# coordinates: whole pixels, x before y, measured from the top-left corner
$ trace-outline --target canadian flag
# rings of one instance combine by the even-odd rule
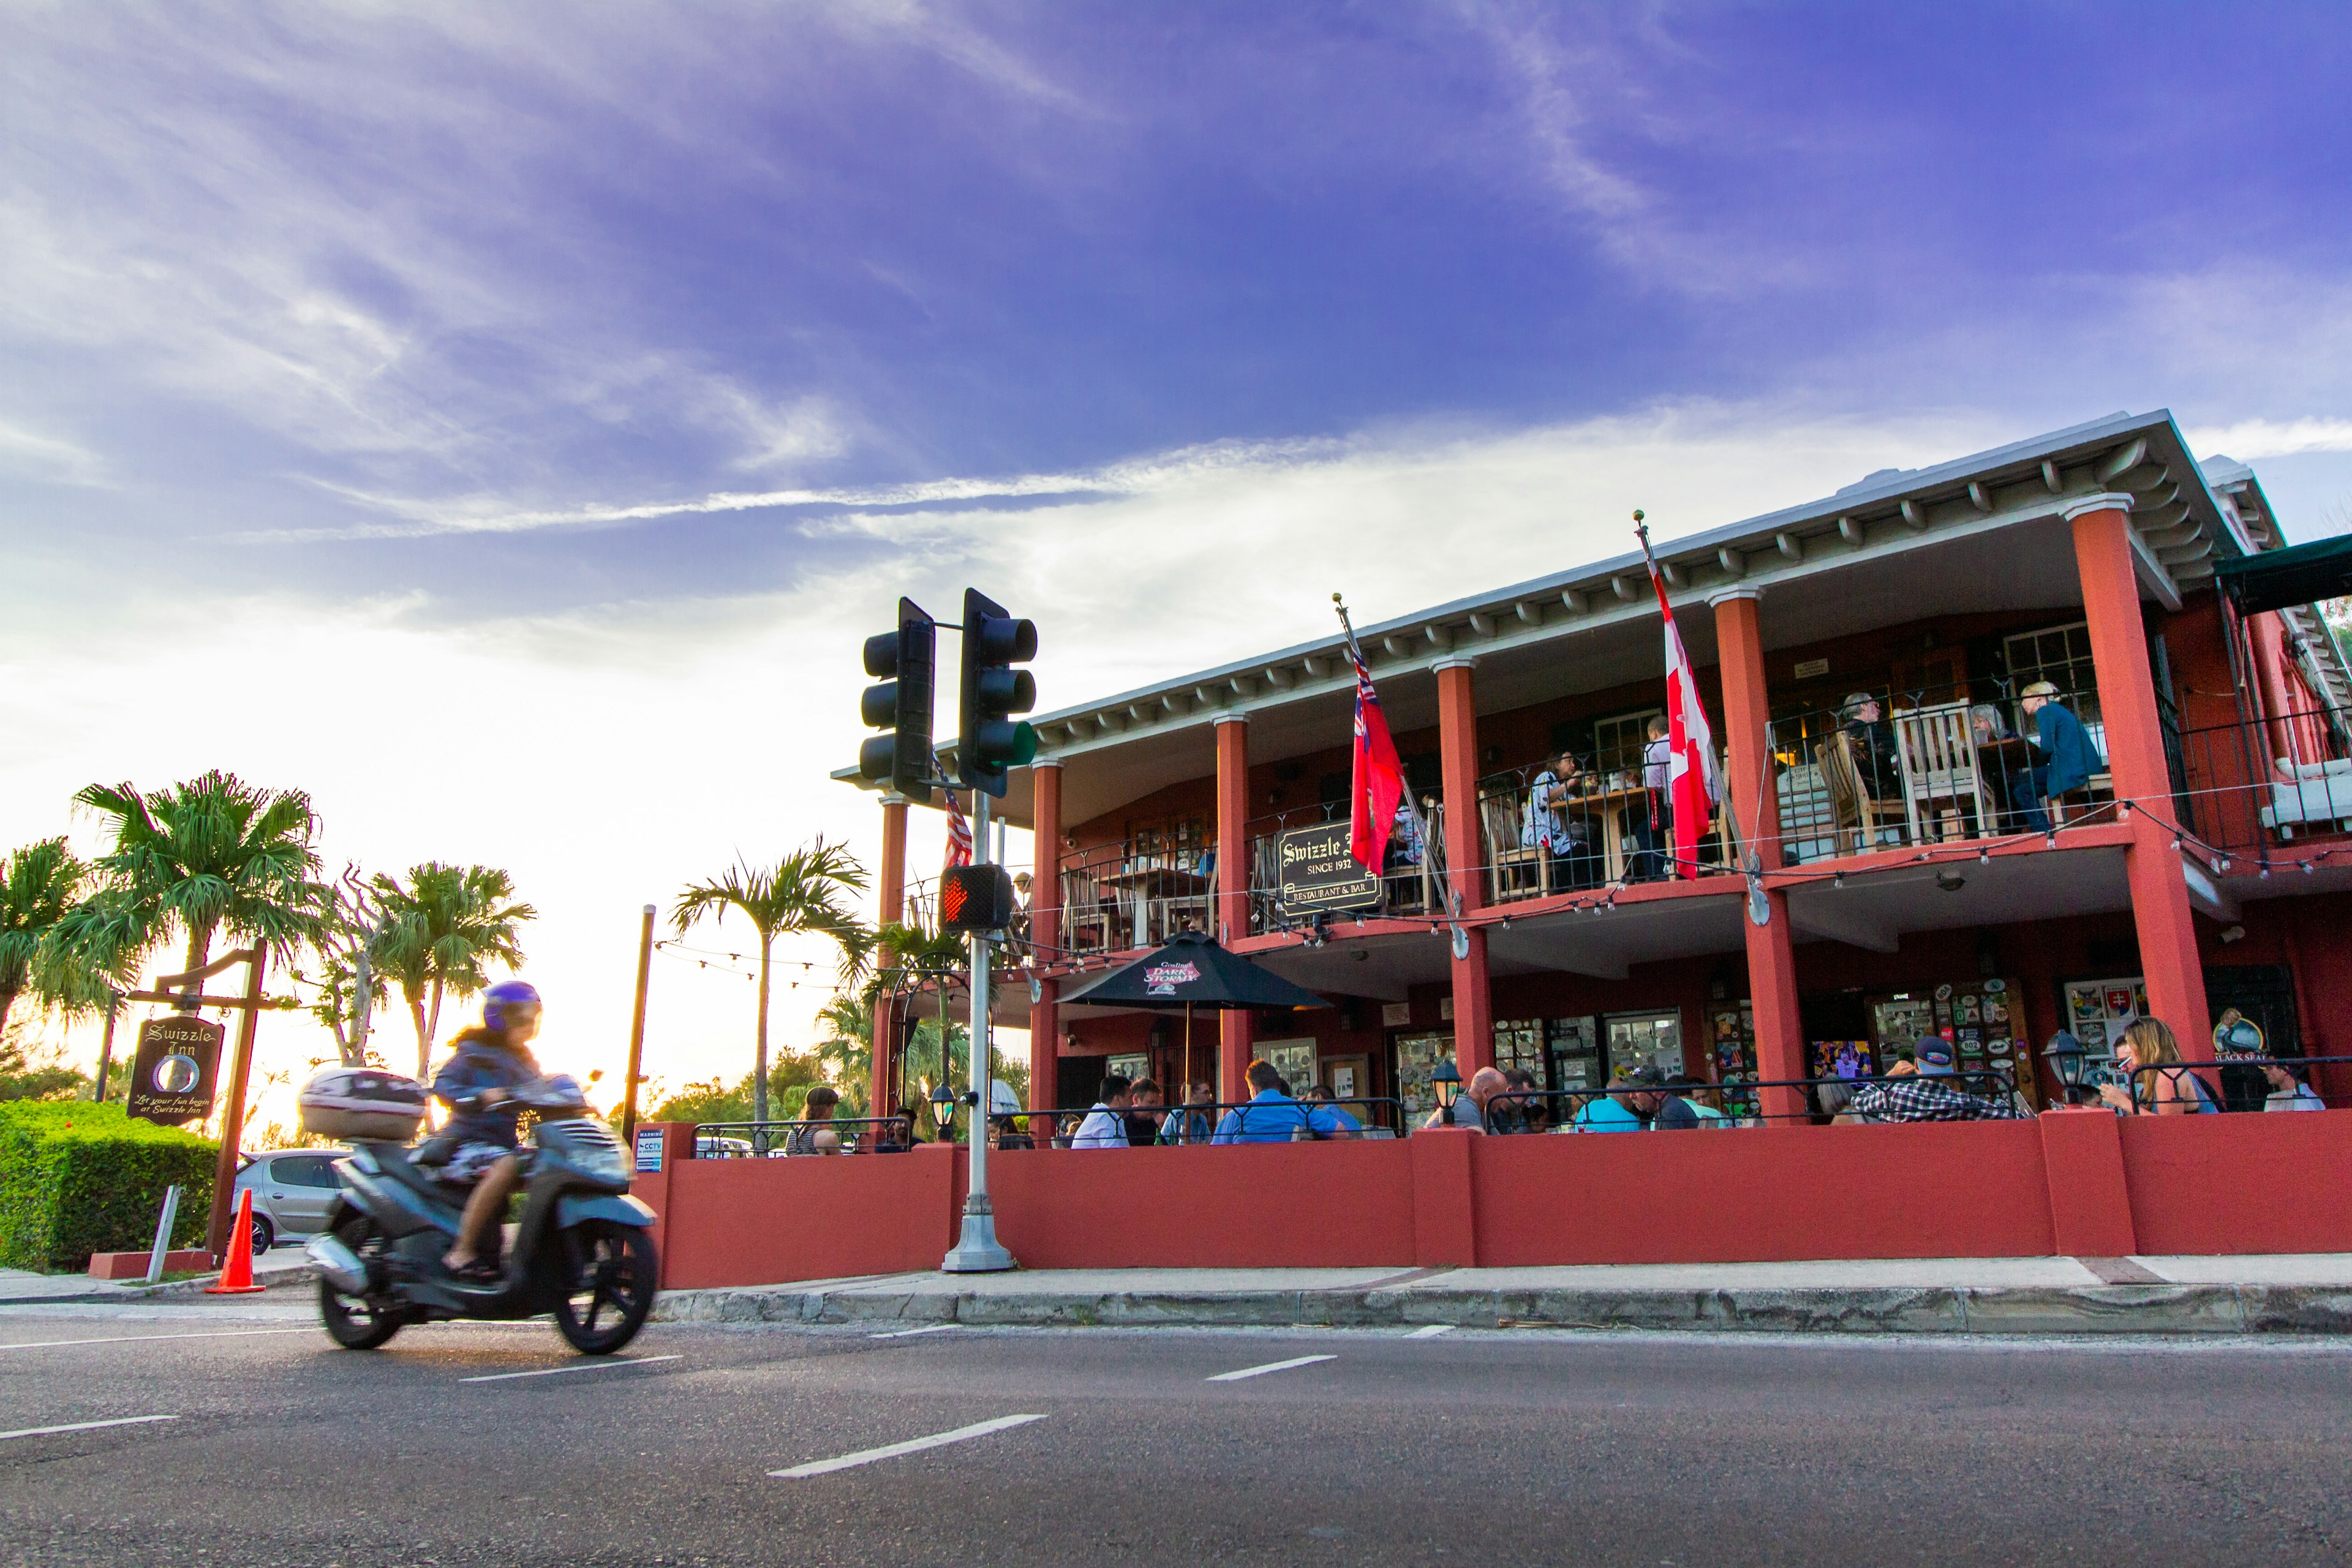
[[[1722,784],[1716,748],[1691,665],[1668,600],[1665,585],[1654,560],[1649,567],[1663,615],[1667,686],[1667,717],[1669,725],[1668,797],[1671,801],[1677,874],[1693,878],[1698,873],[1698,847],[1706,832],[1713,805],[1722,797]]]

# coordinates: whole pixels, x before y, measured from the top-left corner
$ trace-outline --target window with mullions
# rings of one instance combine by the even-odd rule
[[[1664,715],[1664,708],[1653,708],[1596,720],[1593,725],[1594,768],[1604,774],[1636,770],[1642,766],[1649,721]]]
[[[1150,823],[1129,823],[1127,831],[1129,871],[1170,869],[1199,872],[1207,847],[1205,817],[1190,816]]]
[[[1547,1079],[1544,1058],[1545,1030],[1542,1019],[1498,1020],[1493,1026],[1495,1065],[1498,1069],[1520,1068],[1528,1072],[1538,1088],[1545,1085]]]
[[[2057,688],[2061,700],[2081,721],[2102,758],[2105,755],[2104,726],[2086,621],[2005,637],[2004,658],[2010,679],[2006,717],[2016,732],[2031,736],[2034,727],[2022,716],[2018,697],[2029,684],[2046,679]]]

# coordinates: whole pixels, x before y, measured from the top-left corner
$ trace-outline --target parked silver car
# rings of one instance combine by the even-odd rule
[[[310,1149],[268,1152],[250,1156],[236,1176],[233,1193],[250,1188],[253,1193],[253,1247],[257,1257],[282,1237],[307,1237],[324,1230],[328,1208],[337,1195],[338,1183],[332,1163],[346,1156],[347,1151]]]

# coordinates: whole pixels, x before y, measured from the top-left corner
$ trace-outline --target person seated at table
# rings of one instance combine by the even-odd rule
[[[839,1101],[839,1092],[827,1085],[818,1085],[809,1089],[804,1103],[804,1117],[792,1124],[785,1140],[784,1153],[788,1156],[829,1155],[842,1152],[842,1142],[838,1129],[832,1125]]]
[[[2022,824],[2019,805],[2028,775],[2021,746],[2003,743],[2015,742],[1998,705],[1981,702],[1969,708],[1971,743],[1979,757],[1979,773],[1990,800],[1990,810],[1985,831]]]
[[[1129,1105],[1130,1083],[1123,1075],[1109,1072],[1102,1079],[1097,1097],[1078,1128],[1071,1147],[1087,1149],[1129,1147],[1125,1114]]]
[[[1850,693],[1840,707],[1841,731],[1852,737],[1852,753],[1864,789],[1875,799],[1898,799],[1902,794],[1898,741],[1892,724],[1885,719],[1880,700],[1868,692]]]
[[[1361,1134],[1361,1123],[1350,1113],[1337,1104],[1332,1091],[1327,1085],[1316,1084],[1308,1087],[1302,1099],[1309,1112],[1310,1127],[1318,1140],[1342,1141],[1357,1138]]]
[[[2046,833],[2063,814],[2063,808],[2053,810],[2069,795],[2086,788],[2092,775],[2105,766],[2079,718],[2061,702],[2055,684],[2045,680],[2028,685],[2021,695],[2021,710],[2033,727],[2034,766],[2028,773],[2023,815],[2031,830]]]
[[[1521,836],[1521,847],[1543,847],[1560,867],[1554,879],[1559,885],[1579,889],[1593,887],[1601,880],[1601,859],[1594,844],[1594,822],[1572,804],[1589,789],[1591,781],[1574,752],[1564,749],[1531,781]]]
[[[1169,1116],[1162,1089],[1156,1080],[1147,1077],[1134,1080],[1129,1089],[1129,1107],[1124,1118],[1128,1144],[1136,1147],[1149,1146],[1159,1142],[1162,1127]]]
[[[1578,1132],[1612,1132],[1643,1131],[1646,1123],[1634,1108],[1635,1085],[1622,1074],[1611,1077],[1606,1086],[1606,1092],[1591,1100],[1575,1115],[1573,1124]]]

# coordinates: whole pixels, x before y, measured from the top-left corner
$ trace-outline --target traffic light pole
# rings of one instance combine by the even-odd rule
[[[971,937],[970,1089],[967,1098],[970,1175],[959,1240],[941,1264],[944,1272],[989,1272],[1013,1269],[1017,1263],[996,1237],[992,1200],[987,1186],[988,1125],[991,1104],[992,1050],[990,1021],[991,937],[976,931]],[[989,795],[982,790],[973,790],[972,832],[975,853],[983,858],[989,852]]]

